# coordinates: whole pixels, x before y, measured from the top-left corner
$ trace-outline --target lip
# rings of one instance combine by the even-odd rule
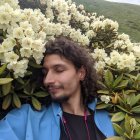
[[[49,93],[53,93],[54,94],[58,93],[59,88],[49,88],[48,91],[49,89]]]

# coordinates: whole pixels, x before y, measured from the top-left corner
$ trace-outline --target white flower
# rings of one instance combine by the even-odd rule
[[[81,4],[78,6],[80,10],[83,10],[84,9],[84,5]]]
[[[47,17],[48,18],[52,21],[54,18],[53,10],[51,8],[47,8],[45,14]]]
[[[1,12],[0,15],[0,24],[8,24],[9,23],[11,19],[11,15],[7,12]]]
[[[12,22],[15,22],[13,23],[18,22],[21,20],[21,9],[17,9],[13,11],[12,14]]]
[[[89,40],[87,36],[83,35],[82,35],[78,37],[78,42],[84,46],[89,45]]]
[[[27,57],[28,58],[32,55],[32,51],[31,48],[21,48],[20,51],[21,56],[23,57]]]
[[[44,28],[43,29],[43,30],[46,34],[50,36],[50,35],[54,35],[55,34],[54,31],[55,33],[54,28],[54,24],[52,23],[46,22],[46,24]]]
[[[91,23],[90,27],[94,30],[96,31],[97,30],[101,28],[102,28],[103,24],[103,22],[101,21],[95,21]]]
[[[119,35],[118,34],[118,39],[121,39],[125,41],[125,40],[129,39],[129,35],[123,33]]]
[[[25,73],[27,72],[28,64],[29,61],[26,59],[24,59],[19,61],[15,64],[14,65],[13,69],[15,78],[22,77],[24,77]]]
[[[79,36],[81,35],[81,34],[80,30],[76,31],[75,29],[71,29],[70,33],[70,37],[73,41],[77,41]]]
[[[98,61],[97,63],[96,61],[94,68],[95,66],[95,68],[98,73],[102,73],[105,67],[105,62],[103,61]]]
[[[45,51],[44,45],[43,45],[41,40],[34,40],[31,47],[34,51],[43,52]],[[33,53],[34,53],[34,52],[33,51]]]
[[[0,3],[0,5],[2,5],[6,3],[8,3],[12,8],[17,9],[19,8],[18,2],[19,4],[18,0],[1,0]]]
[[[7,52],[3,49],[5,48],[0,44],[0,54],[5,53],[3,52]]]
[[[63,24],[61,25],[62,29],[62,33],[64,36],[68,36],[69,35],[71,31],[71,27],[69,25]]]
[[[68,3],[64,0],[59,1],[61,0],[54,0],[53,3],[53,7],[55,7],[55,8],[59,13],[63,12],[67,12],[68,10]]]
[[[133,49],[133,43],[129,40],[131,39],[127,39],[126,41],[125,39],[125,44],[127,45],[127,49],[130,53]]]
[[[38,51],[34,50],[33,52],[33,56],[36,61],[37,64],[40,64],[44,56],[42,52],[43,51]]]
[[[8,52],[4,54],[4,59],[5,63],[16,63],[19,58],[19,56],[12,51],[13,52]]]
[[[31,37],[32,38],[35,34],[35,33],[31,27],[30,27],[26,29],[25,29],[24,33],[26,37]]]
[[[24,22],[20,22],[20,27],[25,30],[25,29],[30,28],[32,28],[32,25],[28,23],[30,22],[28,21],[22,21]]]
[[[89,22],[83,22],[83,25],[85,29],[89,29]]]
[[[112,29],[116,31],[117,31],[119,26],[118,22],[115,21],[115,22],[109,19],[105,19],[103,22],[103,24],[102,28],[105,29],[107,28]]]
[[[52,32],[53,30],[53,35],[54,35],[58,36],[62,34],[62,28],[61,24],[58,23],[53,25],[53,29]]]
[[[136,58],[133,53],[128,54],[130,55],[125,54],[121,54],[119,59],[117,63],[117,67],[121,70],[122,70],[126,68],[130,71],[136,70],[135,69],[136,61],[135,63],[136,59]]]
[[[135,56],[140,59],[140,45],[134,45],[133,47],[133,51]]]
[[[23,28],[19,27],[18,27],[14,29],[13,32],[13,37],[19,39],[21,39],[25,37],[24,35]]]
[[[72,3],[69,8],[71,14],[76,15],[74,14],[78,11],[77,10],[75,3]]]
[[[85,16],[83,15],[78,11],[76,11],[73,15],[75,20],[78,22],[84,22],[85,20]]]
[[[71,16],[67,14],[69,13],[65,13],[64,12],[60,13],[57,17],[57,20],[60,22],[67,24],[68,24],[71,17],[69,17]]]
[[[31,48],[33,42],[32,38],[26,37],[22,39],[22,44],[21,44],[23,48]]]
[[[118,51],[114,50],[110,53],[110,60],[106,62],[106,63],[110,64],[109,63],[114,65],[117,64],[120,58],[120,55]]]
[[[0,24],[0,29],[3,29],[1,30],[6,31],[8,27],[8,25],[4,24]]]
[[[94,53],[92,53],[93,58],[97,60],[104,60],[107,56],[107,55],[104,49],[100,49],[96,48],[95,50],[94,48]]]
[[[89,39],[94,38],[92,37],[96,37],[96,33],[92,30],[88,30],[86,33],[86,37],[87,35]]]
[[[52,1],[53,0],[46,0],[47,6],[49,8],[51,8],[53,4]]]
[[[38,34],[37,38],[43,41],[46,39],[46,33],[42,31],[41,30]]]
[[[8,38],[4,40],[2,44],[1,49],[2,47],[4,52],[12,51],[14,47],[16,44],[16,40],[12,38]]]
[[[100,101],[106,102],[104,103],[108,104],[110,100],[110,97],[105,95],[101,95],[100,99],[102,100]]]

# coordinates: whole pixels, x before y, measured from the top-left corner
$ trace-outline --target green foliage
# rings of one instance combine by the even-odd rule
[[[99,14],[100,15],[104,15],[104,16],[112,19],[118,21],[119,25],[119,32],[123,33],[124,32],[130,35],[134,42],[139,42],[140,40],[140,18],[138,13],[140,13],[140,10],[139,5],[133,5],[121,3],[122,4],[110,2],[103,0],[74,0],[75,2],[79,4],[82,4],[86,7],[84,8],[90,12],[95,12]]]
[[[32,63],[30,63],[30,69],[27,73],[24,78],[21,78],[19,77],[15,79],[11,78],[12,77],[12,73],[5,73],[6,65],[6,64],[1,66],[0,69],[0,77],[1,75],[0,82],[0,98],[2,98],[2,108],[3,110],[7,110],[8,108],[13,106],[14,107],[20,108],[22,103],[30,103],[36,108],[34,109],[40,110],[41,108],[41,101],[42,99],[47,97],[48,95],[48,94],[45,90],[40,83],[42,81],[37,81],[40,75],[39,76],[42,66]],[[28,74],[31,72],[28,72],[33,70],[31,69],[34,69],[34,73],[36,73],[36,75]],[[8,77],[6,78],[1,78],[3,77]]]
[[[111,115],[112,117],[111,119],[113,123],[114,128],[118,135],[122,137],[113,137],[109,139],[115,139],[134,140],[139,140],[140,138],[140,120],[139,116],[140,112],[140,86],[139,73],[137,74],[133,73],[129,74],[125,73],[121,74],[117,73],[114,75],[113,73],[115,72],[112,70],[107,70],[104,75],[102,83],[100,80],[99,84],[103,87],[101,88],[103,89],[98,91],[99,96],[105,95],[110,97],[110,100],[108,104],[101,102],[97,104],[97,109],[103,109],[105,108],[111,110],[110,106],[111,107],[112,107]]]

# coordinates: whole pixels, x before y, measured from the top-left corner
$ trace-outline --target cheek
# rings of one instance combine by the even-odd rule
[[[71,89],[76,87],[80,84],[79,77],[78,79],[77,75],[67,75],[61,79],[61,81],[65,89],[70,89],[71,91]]]

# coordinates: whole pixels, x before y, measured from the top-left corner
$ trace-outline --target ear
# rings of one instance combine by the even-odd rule
[[[85,78],[86,74],[86,68],[85,70],[84,66],[83,66],[78,70],[80,82],[81,80],[82,82]]]

